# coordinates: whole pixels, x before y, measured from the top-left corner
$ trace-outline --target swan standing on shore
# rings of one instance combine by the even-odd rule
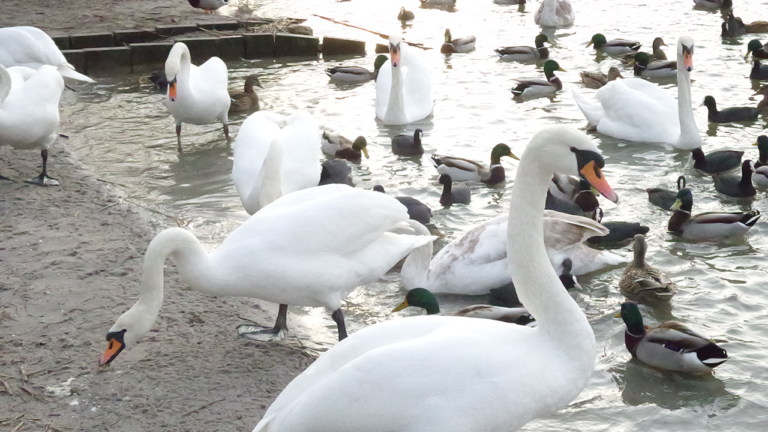
[[[678,100],[676,101],[657,85],[641,79],[628,79],[612,81],[596,92],[596,100],[589,100],[585,97],[574,92],[574,98],[585,117],[600,133],[624,140],[634,141],[668,143],[680,150],[690,150],[701,147],[702,143],[694,117],[691,102],[691,73],[693,65],[694,40],[688,36],[681,36],[678,42],[677,51],[677,74]]]
[[[63,77],[90,83],[96,82],[75,70],[74,66],[69,63],[51,38],[44,32],[36,27],[26,26],[0,28],[0,64],[6,67],[23,66],[37,70],[43,65],[50,65],[55,67]]]
[[[239,130],[233,147],[234,151],[232,177],[244,208],[251,215],[282,196],[300,190],[317,186],[320,180],[321,169],[320,162],[320,133],[317,124],[309,113],[299,112],[287,117],[271,112],[257,112],[248,117]]]
[[[281,198],[253,216],[229,235],[217,249],[207,254],[194,234],[180,228],[166,229],[156,236],[147,248],[142,269],[141,295],[137,303],[117,320],[107,334],[108,347],[99,363],[103,365],[113,361],[124,348],[131,347],[149,332],[160,311],[163,299],[164,262],[169,255],[173,257],[182,280],[193,290],[216,296],[232,296],[257,298],[281,304],[275,328],[261,332],[281,337],[286,330],[287,305],[325,307],[333,311],[332,317],[337,324],[340,340],[347,336],[340,302],[355,288],[375,281],[413,249],[435,239],[430,236],[398,235],[389,231],[408,221],[407,211],[398,201],[384,194],[352,188],[345,185],[329,185],[296,192]]]
[[[594,369],[596,345],[593,331],[583,312],[566,291],[550,265],[543,239],[543,214],[546,192],[553,174],[583,175],[612,202],[618,199],[600,172],[605,163],[595,144],[582,133],[568,127],[550,127],[534,135],[523,154],[512,191],[508,233],[508,257],[520,299],[539,323],[535,329],[488,320],[468,320],[462,317],[424,316],[385,321],[365,328],[328,350],[284,389],[255,428],[254,432],[436,431],[447,432],[515,431],[534,418],[549,415],[566,406],[585,388]]]
[[[228,77],[226,64],[218,57],[212,57],[199,67],[192,64],[190,54],[186,44],[177,41],[172,48],[165,63],[165,72],[168,82],[168,90],[164,103],[169,112],[173,115],[176,125],[178,152],[182,152],[180,135],[183,122],[198,125],[205,125],[219,122],[223,124],[225,137],[229,142],[228,115],[231,101],[228,91]]]
[[[19,150],[41,150],[42,168],[40,175],[28,182],[42,186],[60,185],[56,179],[48,177],[47,168],[48,149],[58,136],[59,120],[59,100],[64,87],[64,82],[60,73],[53,66],[43,65],[24,82],[25,71],[17,67],[13,68],[21,75],[14,81],[6,68],[0,64],[0,145],[8,145]]]
[[[391,36],[389,40],[390,62],[383,65],[380,70],[376,83],[376,116],[386,125],[400,125],[424,119],[431,114],[433,102],[432,98],[430,73],[423,61],[407,47],[399,36]]]

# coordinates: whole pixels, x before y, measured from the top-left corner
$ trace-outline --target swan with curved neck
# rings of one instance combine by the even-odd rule
[[[142,269],[141,292],[138,302],[118,319],[107,334],[108,347],[99,363],[103,365],[113,361],[124,348],[132,346],[147,334],[158,315],[163,301],[164,262],[168,256],[174,257],[181,279],[195,291],[217,296],[251,297],[281,304],[275,328],[263,332],[280,336],[287,330],[286,321],[287,305],[329,308],[338,327],[340,340],[346,337],[344,318],[340,308],[342,300],[355,288],[375,281],[413,249],[433,240],[431,236],[396,235],[389,231],[409,220],[407,211],[397,200],[380,193],[355,189],[345,185],[329,185],[299,191],[282,197],[260,211],[231,233],[216,250],[207,254],[193,234],[180,228],[167,229],[156,236],[147,248]]]
[[[389,40],[390,63],[383,66],[380,70],[376,85],[376,115],[385,125],[400,125],[420,120],[430,115],[432,111],[432,103],[431,82],[429,71],[418,56],[412,53],[399,36],[391,36]]]
[[[584,314],[566,292],[549,263],[544,246],[542,224],[545,194],[553,173],[582,174],[609,199],[618,200],[601,173],[604,162],[595,145],[583,133],[567,127],[552,127],[535,134],[522,156],[512,193],[508,235],[509,255],[514,279],[520,282],[518,293],[539,323],[537,330],[489,320],[467,320],[461,317],[423,316],[386,321],[365,328],[321,355],[309,368],[290,383],[267,411],[253,432],[304,431],[326,432],[413,430],[459,430],[468,432],[515,431],[532,419],[551,414],[564,407],[578,395],[586,385],[593,370],[596,346],[593,332]]]
[[[231,102],[227,88],[228,78],[227,67],[221,59],[214,56],[199,67],[192,64],[190,54],[186,44],[177,41],[172,48],[165,63],[165,72],[168,82],[168,90],[164,103],[168,110],[173,115],[176,125],[178,151],[182,153],[180,134],[183,123],[202,125],[212,124],[218,122],[222,123],[226,139],[229,141],[228,114]]]
[[[610,82],[596,93],[596,100],[589,100],[574,91],[574,97],[579,107],[587,119],[600,133],[629,141],[656,142],[670,144],[678,149],[689,151],[702,146],[702,142],[695,121],[691,101],[691,73],[693,66],[694,40],[688,36],[681,36],[677,45],[677,75],[678,97],[677,101],[657,85],[641,79],[627,79]]]

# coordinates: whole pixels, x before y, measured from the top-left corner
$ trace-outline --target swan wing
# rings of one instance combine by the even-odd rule
[[[48,55],[32,35],[22,27],[10,27],[8,28],[0,28],[0,63],[6,67],[17,66],[26,66],[36,70],[41,64],[49,64],[56,65],[59,63],[52,63]]]
[[[321,167],[319,163],[320,157],[320,132],[317,124],[312,116],[305,112],[298,112],[286,118],[286,125],[278,136],[283,146],[282,175],[281,185],[283,196],[299,190],[317,186],[320,179]]]
[[[409,122],[420,120],[432,114],[433,104],[430,71],[422,59],[417,53],[415,48],[408,47],[402,50],[403,64],[405,68],[403,80],[404,101],[406,114]]]
[[[234,152],[232,178],[244,207],[249,214],[256,213],[260,208],[259,198],[263,181],[262,168],[269,149],[273,141],[280,133],[281,129],[276,123],[274,117],[262,112],[257,112],[248,117],[242,125],[233,145]]]
[[[213,114],[217,120],[225,120],[231,103],[231,99],[228,92],[228,73],[226,65],[219,57],[211,57],[210,59],[198,67],[190,64],[190,85],[193,89],[196,100],[205,101],[195,109],[199,110],[204,110]]]
[[[380,119],[385,118],[390,97],[392,81],[392,69],[391,62],[386,62],[380,69],[376,81],[376,117]]]
[[[545,244],[548,248],[559,249],[572,245],[580,243],[591,237],[608,235],[609,230],[599,223],[591,219],[585,217],[573,215],[550,210],[544,210],[544,221],[546,229]]]

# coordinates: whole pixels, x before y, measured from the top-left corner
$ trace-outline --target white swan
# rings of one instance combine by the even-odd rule
[[[36,70],[43,65],[50,65],[55,67],[63,77],[86,82],[95,82],[90,78],[77,72],[74,67],[69,63],[50,37],[45,32],[35,27],[25,26],[0,28],[0,64],[7,67],[18,66],[25,66]]]
[[[380,193],[351,188],[345,185],[329,185],[299,191],[283,197],[253,216],[229,235],[217,249],[207,254],[194,234],[180,228],[166,229],[156,236],[147,248],[142,269],[141,297],[133,307],[120,316],[107,335],[108,347],[100,361],[102,365],[111,362],[121,350],[134,344],[148,333],[159,313],[163,298],[164,263],[168,256],[173,256],[182,280],[194,290],[216,296],[233,296],[257,298],[281,304],[275,329],[266,331],[280,334],[286,330],[287,305],[325,307],[334,311],[332,315],[338,326],[340,340],[347,336],[340,306],[343,299],[355,288],[375,281],[414,248],[435,240],[430,236],[397,235],[388,231],[408,220],[406,209],[397,200]]]
[[[380,70],[376,83],[376,115],[385,125],[399,125],[417,121],[427,117],[432,113],[432,103],[431,80],[429,71],[419,56],[412,52],[410,48],[397,36],[391,36],[389,40],[390,62],[383,65]]]
[[[228,91],[228,81],[227,68],[224,62],[218,57],[212,57],[199,67],[192,65],[189,50],[183,42],[176,42],[172,48],[165,63],[165,72],[168,82],[168,89],[164,103],[168,110],[175,118],[178,147],[178,151],[182,152],[180,135],[182,123],[203,125],[222,122],[226,138],[229,142],[228,113],[231,101]]]
[[[64,87],[62,76],[53,66],[43,65],[30,77],[24,81],[25,69],[13,68],[17,77],[15,81],[5,67],[0,64],[0,145],[9,145],[16,149],[25,150],[41,149],[42,164],[41,174],[28,182],[43,186],[58,185],[58,181],[47,176],[47,166],[48,148],[58,136],[59,118],[59,100]]]
[[[22,66],[7,67],[7,71],[10,76],[11,82],[11,89],[15,88],[26,82],[28,80],[33,76],[34,76],[37,71],[31,68]]]
[[[503,214],[476,226],[460,238],[453,241],[442,249],[432,258],[433,244],[427,244],[411,252],[401,268],[401,277],[405,289],[424,288],[434,293],[445,293],[471,295],[489,294],[490,290],[509,284],[512,280],[506,253],[507,245],[507,214]],[[606,251],[595,250],[583,243],[587,238],[608,235],[608,230],[596,221],[582,217],[544,210],[544,241],[551,264],[557,274],[562,273],[562,262],[569,257],[572,262],[572,274],[579,276],[608,266],[626,263],[625,258]],[[429,231],[412,220],[411,225],[418,234],[428,235]]]
[[[558,27],[571,25],[575,20],[575,13],[572,8],[569,0],[543,0],[541,5],[535,13],[534,20],[536,24],[545,27]]]
[[[367,327],[325,352],[306,370],[289,384],[267,411],[253,432],[437,431],[446,432],[515,431],[534,418],[551,414],[564,407],[578,395],[586,385],[593,370],[596,346],[593,332],[584,314],[564,289],[549,262],[542,236],[544,203],[548,185],[554,172],[572,175],[591,174],[595,187],[612,200],[618,200],[599,170],[605,164],[595,145],[582,133],[567,127],[552,127],[536,133],[524,152],[512,191],[508,235],[508,255],[520,298],[539,323],[535,329],[488,320],[468,320],[462,317],[424,316],[387,321]]]
[[[574,97],[579,107],[591,125],[595,126],[600,133],[629,141],[636,141],[668,143],[681,150],[691,150],[702,146],[702,142],[695,121],[691,101],[691,77],[694,40],[688,36],[681,36],[678,42],[677,73],[678,97],[677,101],[658,86],[645,80],[635,78],[612,81],[596,92],[596,100],[590,100],[574,92]]]
[[[245,210],[252,215],[268,204],[280,197],[295,191],[317,186],[320,180],[320,132],[315,120],[307,112],[299,112],[287,117],[264,111],[253,114],[247,118],[240,128],[233,147],[234,152],[232,177]]]

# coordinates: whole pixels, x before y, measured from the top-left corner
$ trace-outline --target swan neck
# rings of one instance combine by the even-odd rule
[[[4,66],[0,65],[0,105],[3,103],[10,93],[11,89],[12,81],[10,75],[7,70]]]
[[[260,189],[259,204],[260,208],[264,207],[282,196],[282,166],[284,147],[281,138],[279,137],[272,141],[259,174],[262,180],[255,183],[261,185]]]
[[[431,289],[427,286],[427,279],[431,260],[433,252],[433,248],[432,241],[428,243],[412,250],[406,259],[401,269],[401,279],[405,288],[409,290],[416,288],[420,288]]]
[[[703,146],[695,120],[691,100],[691,81],[690,72],[687,71],[682,53],[678,53],[677,62],[678,101],[680,131],[679,143],[681,148],[689,149]]]
[[[390,92],[390,96],[385,117],[387,117],[390,122],[392,121],[391,117],[396,117],[395,122],[399,124],[408,123],[405,115],[403,90],[402,61],[403,56],[401,56],[401,63],[396,67],[392,67],[391,85]]]

